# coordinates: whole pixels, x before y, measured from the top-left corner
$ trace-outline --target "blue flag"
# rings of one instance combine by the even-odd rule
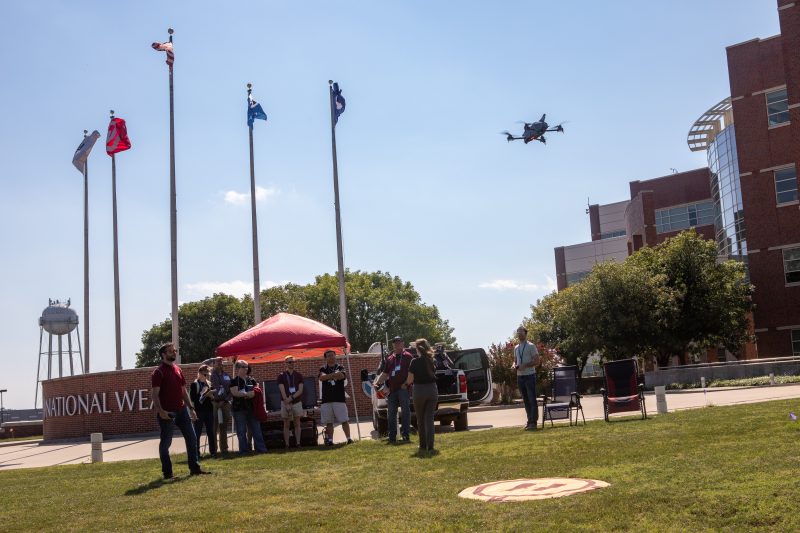
[[[255,119],[267,120],[267,115],[259,104],[253,99],[251,95],[248,95],[247,123],[249,127],[252,127]]]
[[[345,99],[342,95],[338,85],[338,83],[333,83],[331,90],[331,95],[333,107],[334,115],[334,124],[337,124],[339,116],[345,111]]]

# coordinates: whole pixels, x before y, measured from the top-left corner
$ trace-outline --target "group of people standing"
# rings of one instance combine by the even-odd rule
[[[437,409],[438,395],[434,351],[426,339],[417,339],[414,344],[415,356],[406,350],[403,339],[398,336],[392,339],[393,351],[386,359],[384,364],[374,382],[374,387],[381,387],[386,383],[389,390],[387,399],[388,435],[390,443],[396,443],[398,431],[397,412],[401,408],[401,421],[400,434],[403,442],[410,442],[410,403],[412,396],[417,421],[420,451],[434,451],[434,417]],[[413,384],[413,396],[409,393]]]
[[[177,351],[171,342],[159,347],[161,363],[153,372],[151,376],[153,402],[160,428],[159,454],[164,478],[171,480],[174,476],[169,452],[175,427],[181,430],[186,446],[190,475],[207,474],[200,466],[200,440],[202,433],[206,432],[211,458],[228,451],[228,428],[233,418],[240,453],[267,453],[260,424],[267,416],[264,406],[264,392],[250,375],[251,368],[246,361],[236,361],[233,378],[225,372],[222,358],[213,359],[213,367],[203,363],[198,369],[197,379],[186,390],[186,381],[180,368],[175,363]],[[348,444],[352,443],[345,400],[345,369],[336,362],[336,352],[330,350],[325,352],[325,364],[319,371],[322,393],[321,420],[325,428],[325,445],[333,445],[334,424],[341,424]],[[304,389],[303,376],[294,369],[295,359],[289,355],[285,360],[286,370],[278,376],[277,383],[281,399],[280,413],[283,420],[283,432],[285,447],[290,449],[291,437],[290,424],[294,422],[294,447],[299,447],[301,440],[301,419],[304,413],[302,402]]]

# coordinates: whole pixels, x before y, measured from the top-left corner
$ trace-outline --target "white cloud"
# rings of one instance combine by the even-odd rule
[[[186,288],[189,293],[196,296],[210,296],[216,293],[223,293],[239,297],[244,295],[253,293],[253,283],[240,280],[232,281],[203,281],[187,284]],[[286,281],[280,282],[267,281],[261,283],[261,290],[281,285],[286,284]]]
[[[557,288],[555,280],[549,276],[545,276],[547,283],[541,284],[523,282],[507,279],[497,279],[487,282],[480,283],[479,288],[489,289],[501,291],[513,290],[514,291],[539,292],[551,292]]]
[[[250,192],[240,192],[233,190],[223,192],[225,203],[238,206],[248,204],[250,199]],[[260,186],[256,186],[256,201],[261,202],[279,194],[279,190],[275,187],[271,187],[265,188]]]

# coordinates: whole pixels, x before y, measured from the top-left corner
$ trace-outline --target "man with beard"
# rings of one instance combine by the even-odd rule
[[[171,460],[169,453],[175,426],[180,429],[185,441],[189,467],[191,476],[209,473],[201,470],[197,457],[197,441],[192,422],[197,419],[190,397],[185,387],[186,383],[180,367],[174,364],[177,357],[177,351],[173,343],[166,343],[159,348],[159,352],[162,362],[153,372],[151,376],[153,408],[156,412],[160,430],[159,454],[161,462],[164,479],[170,480],[174,479]]]

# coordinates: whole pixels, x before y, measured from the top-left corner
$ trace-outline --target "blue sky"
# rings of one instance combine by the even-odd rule
[[[126,120],[133,148],[117,158],[123,367],[133,367],[142,332],[170,312],[168,120],[167,67],[149,45],[175,27],[175,87],[180,301],[197,300],[217,290],[247,292],[252,276],[245,87],[250,81],[270,120],[256,123],[255,148],[262,283],[303,282],[336,269],[327,79],[338,80],[348,103],[337,130],[346,265],[352,269],[387,271],[413,283],[427,303],[438,305],[463,347],[484,346],[508,337],[534,301],[554,288],[553,247],[589,240],[586,200],[603,204],[628,198],[627,182],[705,166],[704,154],[692,154],[685,143],[689,127],[702,112],[729,94],[725,46],[779,33],[775,0],[640,1],[576,2],[225,2],[8,2],[0,6],[0,138],[4,160],[0,172],[0,278],[3,282],[0,333],[6,408],[32,407],[39,333],[37,321],[49,298],[72,299],[74,309],[83,314],[82,176],[69,163],[85,129],[106,132],[109,108]],[[91,370],[109,370],[115,367],[110,162],[99,143],[90,159]],[[551,134],[548,145],[507,143],[497,132],[520,127],[514,121],[536,119],[545,111],[553,122],[567,120],[566,134]]]

